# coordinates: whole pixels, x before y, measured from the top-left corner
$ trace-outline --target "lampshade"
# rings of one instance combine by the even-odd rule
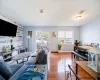
[[[26,37],[29,39],[32,37],[28,36]]]

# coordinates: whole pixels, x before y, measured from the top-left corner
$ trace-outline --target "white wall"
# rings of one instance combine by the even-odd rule
[[[28,42],[27,38],[28,34],[28,31],[33,31],[32,35],[33,34],[32,39],[30,39],[30,44],[29,42],[30,46],[29,49],[30,47],[30,51],[34,52],[36,50],[36,46],[35,42],[36,44],[35,40],[36,40],[35,34],[36,30],[45,31],[49,32],[49,41],[50,45],[48,46],[50,46],[50,50],[53,51],[57,51],[58,49],[57,50],[58,43],[58,39],[59,38],[55,37],[56,38],[52,37],[52,32],[56,32],[57,34],[58,30],[64,30],[62,31],[66,30],[65,31],[69,30],[74,31],[74,39],[77,40],[75,39],[79,40],[80,38],[80,33],[79,35],[80,31],[80,27],[37,27],[39,28],[35,27],[27,27],[29,26],[26,27],[25,25],[24,30],[24,47],[28,47]]]
[[[100,19],[97,19],[88,24],[81,27],[80,28],[80,38],[83,44],[97,43],[99,43],[100,45]]]

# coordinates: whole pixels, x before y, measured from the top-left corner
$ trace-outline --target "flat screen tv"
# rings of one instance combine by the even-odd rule
[[[17,32],[17,26],[6,21],[0,19],[0,36],[4,36],[15,37]]]

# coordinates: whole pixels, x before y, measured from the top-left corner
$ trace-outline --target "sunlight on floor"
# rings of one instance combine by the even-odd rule
[[[70,71],[68,70],[70,69],[67,67],[69,63],[70,66],[72,62],[70,58],[68,59],[69,58],[65,58],[63,57],[58,63],[58,72]]]

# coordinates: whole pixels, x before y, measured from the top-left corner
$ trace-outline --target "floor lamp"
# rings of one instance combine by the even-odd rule
[[[29,44],[30,36],[27,36],[28,42],[28,52],[29,50]]]

